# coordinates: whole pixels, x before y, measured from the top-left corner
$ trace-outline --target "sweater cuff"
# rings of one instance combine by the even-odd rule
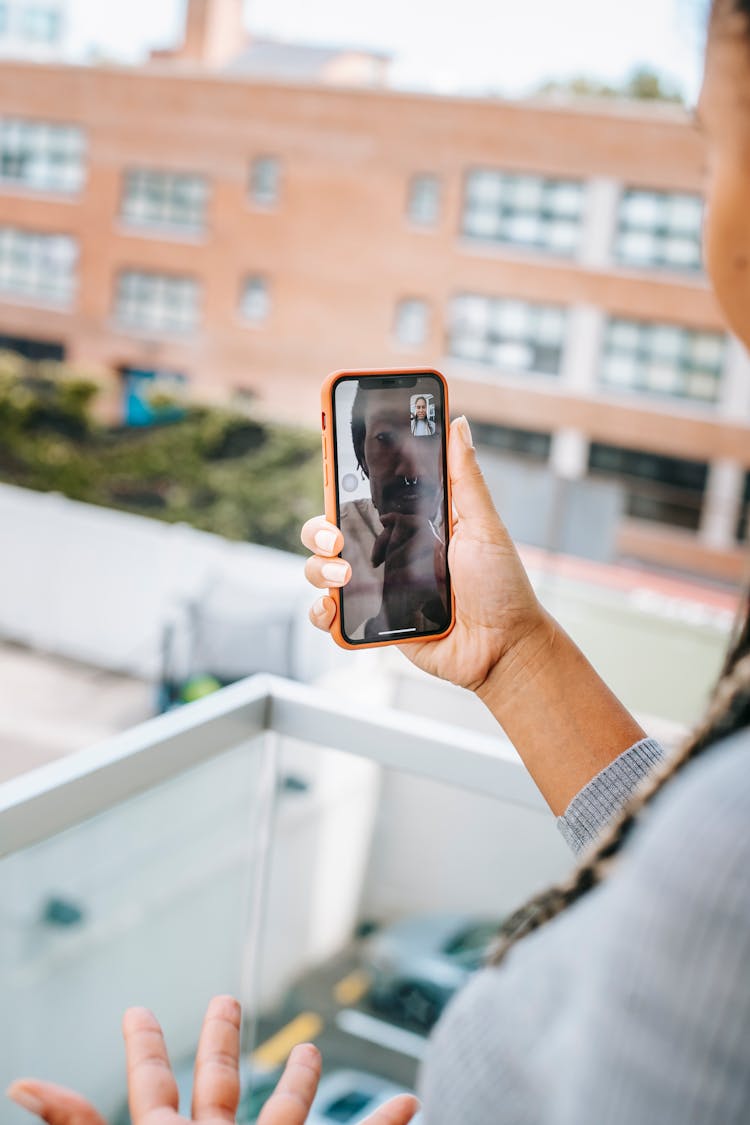
[[[664,758],[664,750],[656,739],[645,738],[626,750],[600,772],[573,798],[565,812],[557,821],[559,830],[574,853],[578,854],[594,841],[603,829],[622,809],[641,783]]]

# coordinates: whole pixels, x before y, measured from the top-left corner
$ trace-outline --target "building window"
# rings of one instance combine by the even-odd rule
[[[262,276],[257,275],[246,278],[243,284],[240,306],[240,310],[242,318],[251,323],[260,323],[266,320],[270,312],[270,296],[267,280]]]
[[[132,271],[125,271],[119,275],[117,284],[115,314],[118,322],[122,327],[153,332],[178,333],[188,332],[196,327],[198,320],[198,284],[195,279],[189,277]]]
[[[702,199],[696,195],[628,189],[622,195],[619,206],[615,253],[617,261],[622,264],[648,268],[662,268],[680,270],[699,270],[701,266]]]
[[[600,383],[613,388],[711,403],[719,399],[726,341],[722,333],[689,329],[674,325],[613,319],[607,325],[600,378]]]
[[[199,232],[204,230],[208,189],[206,178],[196,175],[141,169],[126,171],[122,207],[122,217],[125,222],[138,226],[168,228],[178,231]]]
[[[475,170],[466,178],[463,218],[463,233],[470,238],[530,248],[566,257],[575,256],[579,243],[583,206],[583,183],[573,180],[555,180],[533,175],[521,175],[489,170]]]
[[[278,202],[280,189],[280,162],[278,158],[270,156],[262,156],[253,160],[251,165],[249,190],[251,201],[261,206],[273,206]]]
[[[46,360],[61,362],[65,359],[65,345],[61,342],[46,340],[42,340],[35,338],[0,334],[0,352],[9,351],[35,362]]]
[[[429,322],[429,309],[427,303],[420,299],[405,299],[398,302],[396,307],[395,326],[395,338],[397,343],[405,347],[419,347],[424,345],[427,337]]]
[[[708,473],[708,463],[674,458],[645,451],[592,443],[589,456],[589,469],[592,475],[613,478],[623,483],[626,489],[626,510],[628,516],[698,530]]]
[[[436,176],[429,174],[421,174],[413,177],[410,182],[407,206],[407,215],[409,220],[416,225],[428,227],[435,225],[439,219],[440,201],[440,182]]]
[[[74,298],[78,249],[76,241],[71,236],[39,233],[7,227],[0,229],[0,291],[10,295],[53,303],[68,304]]]
[[[8,118],[1,118],[0,123],[0,182],[23,186],[35,190],[76,194],[84,184],[85,138],[83,130],[75,126]]]
[[[528,430],[472,421],[471,426],[472,434],[477,445],[500,452],[522,457],[529,460],[545,463],[549,460],[552,441],[552,435],[548,432]]]
[[[54,43],[60,38],[61,28],[61,12],[57,8],[38,6],[30,6],[22,13],[24,37],[31,42],[42,43]]]
[[[488,364],[501,370],[547,374],[559,374],[565,337],[566,311],[561,306],[542,305],[475,295],[462,295],[454,299],[451,306],[449,352],[456,357]]]

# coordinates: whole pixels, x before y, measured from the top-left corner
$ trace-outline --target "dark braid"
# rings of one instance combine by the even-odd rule
[[[678,752],[666,761],[645,780],[626,806],[567,880],[540,893],[513,914],[503,925],[489,958],[491,964],[498,964],[516,942],[554,917],[602,881],[609,871],[614,860],[636,824],[642,811],[669,780],[689,762],[711,746],[732,733],[750,726],[750,594],[744,601],[739,626],[704,720]]]

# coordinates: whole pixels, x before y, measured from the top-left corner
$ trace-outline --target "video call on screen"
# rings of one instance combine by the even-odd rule
[[[450,601],[447,568],[447,518],[444,483],[444,418],[442,382],[431,374],[409,378],[408,385],[398,386],[384,378],[375,380],[345,377],[335,385],[334,398],[339,519],[345,540],[343,556],[352,566],[352,579],[342,593],[342,625],[345,637],[353,643],[405,639],[439,634],[448,626]]]

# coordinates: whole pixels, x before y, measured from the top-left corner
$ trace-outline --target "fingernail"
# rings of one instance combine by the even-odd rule
[[[337,536],[336,532],[321,530],[315,536],[314,540],[317,547],[324,552],[329,553],[333,550]]]
[[[464,445],[468,448],[474,448],[471,430],[468,421],[465,416],[461,416],[455,421],[456,431]]]
[[[324,614],[326,610],[325,598],[321,597],[313,604],[312,611],[315,616],[320,616]]]
[[[42,1115],[44,1106],[41,1100],[26,1089],[11,1085],[6,1091],[6,1096],[11,1100],[21,1107],[38,1116]]]
[[[337,584],[345,581],[348,571],[348,567],[346,563],[340,562],[330,562],[324,564],[321,569],[322,576],[327,580]]]

